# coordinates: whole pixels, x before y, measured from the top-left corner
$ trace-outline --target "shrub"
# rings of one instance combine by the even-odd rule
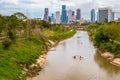
[[[11,40],[15,40],[15,33],[14,35],[13,31],[9,30],[7,34],[8,36]]]
[[[2,44],[4,49],[8,49],[12,42],[10,39],[5,39],[7,40],[2,41]]]

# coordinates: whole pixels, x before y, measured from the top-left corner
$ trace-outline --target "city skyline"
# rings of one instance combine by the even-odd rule
[[[66,5],[62,5],[61,8],[61,14],[60,11],[57,11],[54,13],[51,14],[53,15],[49,15],[49,8],[45,8],[44,11],[44,15],[43,20],[44,20],[53,24],[55,23],[60,24],[60,23],[65,24],[70,24],[74,22],[80,22],[80,20],[84,19],[82,18],[81,17],[81,9],[76,9],[76,14],[75,11],[69,9],[68,11],[66,7],[68,7]],[[49,17],[49,18],[48,19],[48,17]]]
[[[107,7],[111,7],[114,12],[120,12],[120,7],[119,9],[120,5],[120,0],[99,0],[101,1],[95,0],[88,0],[84,1],[80,0],[74,1],[76,0],[0,0],[0,13],[4,15],[9,15],[15,12],[21,12],[28,15],[28,16],[36,18],[36,17],[44,19],[43,18],[44,12],[44,8],[47,8],[48,7],[50,12],[49,13],[50,16],[51,14],[56,12],[57,11],[61,11],[61,5],[65,4],[67,6],[67,10],[71,9],[71,10],[75,11],[75,9],[80,8],[82,12],[81,11],[82,16],[86,19],[90,19],[91,15],[90,17],[90,13],[91,9],[95,9],[96,11],[98,8]],[[120,16],[120,15],[116,15],[119,16]]]
[[[80,22],[81,24],[81,21],[85,21],[95,23],[96,22],[101,23],[113,21],[115,20],[115,12],[113,12],[111,8],[104,8],[106,7],[102,8],[98,8],[98,12],[95,11],[95,9],[91,9],[91,20],[86,20],[80,17],[82,16],[81,13],[81,9],[76,9],[76,13],[75,15],[75,11],[69,10],[71,9],[67,10],[66,7],[66,5],[62,5],[61,7],[62,9],[61,10],[61,14],[60,11],[56,11],[55,15],[53,12],[51,17],[49,14],[48,16],[48,12],[49,8],[45,8],[44,13],[44,19],[42,19],[53,24],[55,23],[60,24],[60,23],[65,24],[70,24],[74,22]],[[50,22],[47,18],[46,20],[46,13],[48,17],[49,15]],[[52,19],[52,23],[51,21]]]

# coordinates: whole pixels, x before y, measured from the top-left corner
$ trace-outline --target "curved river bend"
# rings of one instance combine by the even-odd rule
[[[92,43],[89,39],[87,32],[83,31],[77,31],[77,32],[73,37],[63,41],[58,44],[59,45],[53,48],[48,52],[47,61],[45,65],[42,70],[43,71],[40,71],[39,75],[33,78],[32,80],[120,80],[120,69],[117,67],[112,65],[103,58],[97,53],[96,54],[96,49],[94,47]],[[77,56],[76,57],[74,60],[73,56]],[[84,58],[80,59],[80,57],[81,56]]]

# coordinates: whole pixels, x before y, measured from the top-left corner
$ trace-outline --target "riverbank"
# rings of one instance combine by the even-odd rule
[[[43,20],[29,18],[25,15],[22,13],[17,12],[8,16],[2,15],[0,15],[1,24],[0,31],[0,80],[26,80],[26,77],[30,77],[35,75],[41,70],[41,66],[38,65],[43,65],[44,61],[45,60],[40,60],[46,58],[46,56],[45,55],[51,46],[52,43],[50,42],[54,42],[56,43],[61,40],[72,36],[73,34],[74,36],[75,31],[73,28],[62,24],[52,24]],[[42,62],[42,64],[33,64],[37,62]],[[41,56],[42,55],[44,56]]]
[[[41,32],[41,36],[35,36],[30,39],[31,40],[23,39],[22,39],[18,41],[16,41],[10,45],[8,49],[6,49],[2,48],[2,44],[0,41],[0,53],[1,51],[0,56],[0,80],[26,80],[27,77],[32,77],[38,74],[37,72],[39,72],[44,64],[45,64],[46,54],[49,49],[54,46],[60,41],[67,38],[72,36],[74,35],[76,31],[73,29],[63,30],[65,31],[59,30],[58,31],[54,30],[46,29]]]
[[[87,30],[91,40],[93,41],[94,45],[98,50],[102,57],[106,58],[110,63],[116,66],[120,67],[120,40],[119,35],[120,37],[119,28],[120,23],[119,21],[117,22],[112,22],[104,24],[92,24],[87,27]]]
[[[57,42],[54,42],[50,40],[49,40],[45,42],[46,48],[46,50],[43,50],[43,53],[45,54],[40,55],[38,59],[36,59],[36,62],[29,66],[33,69],[34,67],[38,67],[36,68],[41,69],[39,71],[35,71],[35,73],[28,72],[32,75],[28,77],[27,76],[26,80],[32,80],[32,76],[33,77],[39,74],[38,72],[39,72],[45,64],[46,62],[47,55],[47,51],[54,46],[57,45]],[[33,70],[33,71],[34,71],[35,70]]]
[[[116,65],[114,66],[120,67],[120,58],[114,57],[116,56],[112,54],[114,53],[106,52],[104,52],[98,51],[99,54],[107,60],[109,61],[109,63],[113,64],[111,65]]]
[[[38,65],[41,69],[42,69],[42,68],[46,62],[47,54],[47,53],[51,48],[55,46],[62,40],[72,37],[76,32],[76,31],[72,29],[64,33],[60,33],[59,35],[52,36],[54,35],[50,36],[49,37],[49,41],[48,39],[45,43],[46,47],[46,50],[42,50],[44,51],[44,54],[43,55],[39,55],[41,56],[35,61],[37,62],[31,65],[32,68]],[[39,71],[35,71],[37,72],[35,74],[31,74],[31,75],[29,78],[28,76],[26,80],[32,80],[32,77],[36,76],[36,74],[37,76]],[[48,32],[49,32],[49,31],[48,30]],[[49,33],[49,35],[50,35],[50,34]]]

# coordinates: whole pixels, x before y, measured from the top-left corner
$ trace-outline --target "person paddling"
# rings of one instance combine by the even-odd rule
[[[84,57],[80,56],[80,58],[79,56],[80,60]]]
[[[76,59],[76,56],[73,56],[74,59]]]

